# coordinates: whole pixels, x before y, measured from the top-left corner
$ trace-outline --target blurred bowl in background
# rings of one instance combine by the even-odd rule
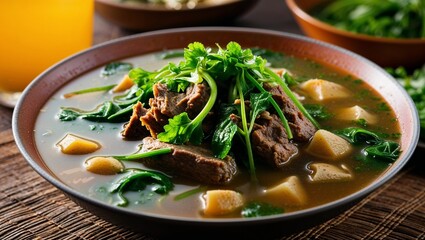
[[[301,29],[307,36],[333,44],[337,45],[357,53],[365,57],[383,67],[394,67],[403,66],[407,68],[415,68],[421,66],[425,63],[425,39],[403,39],[376,37],[363,34],[354,33],[339,29],[331,25],[319,20],[309,14],[315,7],[330,1],[326,0],[285,0],[287,5]]]
[[[95,0],[95,10],[103,17],[107,20],[123,28],[135,31],[145,31],[177,27],[195,26],[208,25],[227,22],[235,19],[247,12],[259,1],[257,0],[206,0],[198,3],[195,7],[191,8],[183,5],[180,9],[173,9],[161,4],[144,3],[131,1],[125,2],[120,2],[120,0]]]

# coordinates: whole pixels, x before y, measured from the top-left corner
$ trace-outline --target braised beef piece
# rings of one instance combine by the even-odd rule
[[[160,109],[161,113],[169,117],[172,117],[179,114],[187,111],[189,118],[193,119],[200,112],[207,102],[209,98],[209,88],[206,84],[202,83],[200,84],[192,84],[188,87],[184,93],[178,93],[169,91],[166,84],[155,84],[153,87],[154,98],[150,99],[150,106],[156,105],[155,106]]]
[[[193,84],[188,87],[184,93],[178,93],[169,91],[166,84],[155,84],[153,87],[153,93],[154,97],[149,100],[149,104],[150,108],[145,111],[141,114],[134,113],[134,109],[132,118],[139,116],[140,124],[148,131],[150,136],[156,138],[158,133],[164,131],[163,127],[168,123],[168,119],[183,112],[187,112],[190,119],[192,119],[196,117],[205,105],[209,98],[210,94],[209,88],[206,84],[202,83],[200,84]],[[138,135],[140,132],[145,133],[145,131],[142,131],[137,127],[132,126],[138,124],[137,121],[130,119],[130,122],[126,124],[123,133],[123,137],[131,136],[131,139],[142,139],[147,136],[144,134]]]
[[[298,149],[296,145],[288,140],[287,134],[279,117],[275,114],[271,114],[267,111],[263,111],[257,118],[251,134],[251,140],[253,152],[256,156],[256,158],[263,161],[267,164],[273,167],[280,168],[294,156],[298,153]],[[241,124],[241,119],[236,114],[231,114],[230,119],[234,122],[239,125]]]
[[[290,158],[298,153],[298,149],[295,144],[289,141],[287,134],[280,119],[277,115],[264,111],[256,121],[251,136],[251,140],[253,148],[253,151],[270,165],[278,168],[283,166]]]
[[[142,103],[139,102],[133,106],[133,113],[129,121],[124,125],[124,129],[121,133],[124,138],[131,140],[135,140],[143,138],[147,136],[150,136],[150,132],[143,126],[140,120],[140,118],[146,114],[148,110],[144,108]]]
[[[215,158],[210,150],[200,146],[178,145],[164,143],[151,137],[147,137],[143,139],[142,151],[145,152],[157,149],[168,148],[172,148],[172,153],[158,156],[151,158],[146,158],[141,161],[148,167],[162,171],[173,176],[179,176],[191,179],[205,184],[222,185],[230,181],[237,172],[237,168],[235,160],[232,157],[228,156],[223,159]]]
[[[314,134],[317,130],[313,124],[304,116],[290,99],[284,92],[281,86],[275,86],[268,84],[264,84],[264,89],[272,94],[272,97],[281,108],[283,112],[289,123],[289,125],[293,134],[295,141],[300,142],[307,142]]]

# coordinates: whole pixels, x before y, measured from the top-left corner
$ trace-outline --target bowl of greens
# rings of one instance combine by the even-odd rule
[[[365,58],[336,46],[297,35],[251,28],[194,27],[154,31],[131,36],[98,45],[61,61],[36,78],[23,94],[14,111],[13,130],[17,145],[29,164],[43,177],[82,207],[111,223],[156,237],[193,239],[206,236],[210,239],[224,238],[263,239],[279,238],[322,223],[344,212],[396,176],[415,151],[419,136],[418,113],[412,100],[403,87],[386,71]]]
[[[258,1],[258,0],[162,0],[95,0],[95,9],[98,14],[108,21],[113,23],[123,28],[134,31],[145,31],[162,29],[176,27],[183,27],[209,25],[214,25],[226,23],[239,17],[251,9]]]
[[[287,5],[293,14],[296,20],[306,35],[321,40],[340,46],[355,52],[367,58],[384,67],[397,67],[402,66],[408,68],[416,68],[422,66],[425,62],[425,17],[425,1],[405,0],[398,1],[388,0],[375,0],[371,1],[365,0],[337,0],[333,1],[323,0],[286,0]]]

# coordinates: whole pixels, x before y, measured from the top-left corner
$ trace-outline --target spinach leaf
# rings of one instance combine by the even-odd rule
[[[332,114],[328,112],[328,111],[325,106],[317,104],[305,104],[304,106],[307,111],[313,118],[321,120],[327,120],[331,118],[332,116]]]
[[[379,160],[390,162],[392,162],[396,161],[400,154],[400,145],[394,142],[385,141],[369,147],[366,147],[364,150],[366,154],[366,156],[374,159]]]
[[[101,71],[100,75],[103,77],[107,77],[115,74],[119,72],[127,72],[133,68],[133,66],[131,63],[121,62],[112,62],[108,64],[107,64]]]
[[[257,217],[266,216],[284,213],[284,209],[279,207],[277,207],[267,203],[257,202],[252,202],[248,204],[242,209],[241,215],[246,218]]]
[[[251,132],[253,128],[255,121],[255,120],[260,113],[264,111],[269,107],[270,103],[269,99],[271,98],[271,94],[268,92],[264,92],[260,93],[252,93],[250,96],[250,108],[251,106],[250,115],[250,123],[249,132]]]
[[[59,119],[62,121],[72,121],[79,117],[90,121],[97,122],[122,122],[128,120],[132,113],[132,106],[128,106],[124,108],[122,108],[116,104],[111,101],[107,101],[102,104],[98,106],[92,111],[85,111],[80,109],[72,108],[65,107],[61,108],[61,112],[59,114]]]
[[[232,142],[233,138],[237,131],[237,125],[230,119],[230,115],[237,113],[236,106],[232,105],[226,106],[222,105],[220,109],[220,118],[219,122],[216,126],[212,139],[211,146],[215,157],[222,159],[228,154],[232,146]]]
[[[344,137],[351,143],[356,144],[362,144],[375,145],[382,142],[381,138],[375,133],[372,132],[361,128],[350,127],[336,132],[338,134]]]
[[[123,195],[127,191],[141,191],[145,189],[148,185],[151,185],[151,191],[162,195],[166,194],[174,188],[174,184],[172,183],[171,178],[164,174],[156,171],[146,170],[133,168],[129,169],[126,169],[119,178],[115,182],[114,181],[109,189],[109,193],[116,193],[120,201],[116,204],[119,206],[128,206],[128,199]]]
[[[366,145],[363,150],[364,158],[372,159],[377,160],[388,162],[395,162],[401,153],[399,144],[394,142],[388,141],[383,139],[377,134],[367,130],[359,128],[352,127],[335,132],[339,135],[343,137],[353,144],[360,145]]]

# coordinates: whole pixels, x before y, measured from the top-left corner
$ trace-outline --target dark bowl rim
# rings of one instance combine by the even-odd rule
[[[132,5],[124,4],[116,2],[109,0],[95,0],[95,2],[119,9],[128,10],[151,12],[153,13],[156,12],[159,14],[165,14],[170,12],[177,13],[186,14],[190,12],[198,11],[211,10],[218,8],[220,8],[237,4],[241,4],[244,2],[251,4],[259,0],[231,0],[218,4],[214,4],[212,5],[204,3],[200,3],[194,8],[189,8],[185,7],[181,9],[173,9],[167,8],[163,6],[155,6],[151,4],[147,3],[140,3],[137,5]]]
[[[287,5],[291,12],[300,18],[321,29],[343,36],[365,41],[370,41],[380,43],[404,44],[408,45],[411,44],[425,44],[425,38],[394,38],[380,37],[359,33],[355,33],[345,30],[337,28],[334,26],[325,22],[319,20],[308,13],[297,4],[297,0],[285,0]]]
[[[410,145],[404,151],[403,158],[398,159],[396,163],[369,185],[347,196],[325,204],[299,211],[258,218],[238,218],[220,219],[188,218],[149,213],[135,212],[128,209],[114,206],[89,197],[72,188],[53,176],[34,161],[25,147],[25,143],[19,138],[19,111],[25,103],[26,95],[31,94],[31,90],[33,86],[52,70],[67,63],[70,60],[95,50],[103,48],[136,38],[142,38],[148,36],[164,34],[177,34],[182,32],[205,31],[203,32],[214,31],[234,33],[241,32],[255,34],[263,34],[294,39],[300,41],[316,44],[338,51],[371,65],[375,70],[380,72],[386,76],[391,82],[397,83],[395,79],[379,66],[367,59],[357,54],[350,51],[334,45],[299,35],[280,31],[241,27],[185,27],[145,32],[115,39],[99,44],[68,57],[57,63],[46,70],[33,80],[24,91],[14,110],[12,120],[12,128],[14,137],[19,150],[31,167],[41,176],[57,188],[66,194],[78,199],[112,212],[119,212],[138,217],[148,218],[160,221],[170,221],[182,223],[199,225],[208,224],[214,226],[227,225],[251,225],[257,223],[270,223],[285,220],[299,219],[307,216],[324,212],[344,206],[356,201],[360,200],[390,180],[406,164],[413,154],[419,138],[419,118],[418,113],[412,100],[402,86],[398,83],[396,86],[412,109],[413,117],[412,126],[418,130],[413,132]]]

